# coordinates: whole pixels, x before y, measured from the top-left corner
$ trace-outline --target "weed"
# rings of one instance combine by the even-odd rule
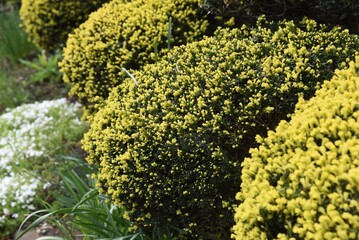
[[[45,51],[42,51],[41,54],[38,54],[36,59],[32,61],[27,60],[23,59],[19,59],[20,62],[26,66],[30,68],[35,70],[35,74],[34,72],[30,77],[30,83],[45,82],[43,81],[49,80],[53,80],[58,83],[61,79],[61,75],[62,76],[58,69],[58,62],[62,54],[58,51],[51,55],[47,55]]]

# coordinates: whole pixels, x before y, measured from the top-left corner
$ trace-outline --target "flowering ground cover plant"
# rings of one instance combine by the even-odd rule
[[[75,103],[68,103],[65,98],[56,100],[39,102],[20,106],[7,112],[0,116],[0,183],[1,187],[0,192],[0,237],[9,235],[18,225],[22,221],[25,214],[34,209],[36,202],[35,196],[44,192],[43,190],[49,188],[49,182],[51,178],[51,173],[50,169],[54,169],[56,161],[56,155],[64,153],[71,145],[75,143],[80,139],[85,127],[78,117],[80,105]]]

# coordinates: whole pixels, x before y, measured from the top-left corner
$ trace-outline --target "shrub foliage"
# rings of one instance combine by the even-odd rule
[[[213,13],[223,16],[234,16],[242,20],[247,19],[255,19],[260,15],[265,14],[268,18],[279,19],[288,18],[292,19],[297,18],[301,18],[304,16],[326,23],[337,24],[343,25],[357,33],[359,32],[359,5],[357,0],[283,0],[279,1],[259,0],[203,0],[202,7]]]
[[[359,144],[358,136],[359,130],[359,56],[352,62],[349,69],[338,71],[331,81],[326,81],[321,89],[317,91],[315,97],[308,101],[301,99],[291,120],[281,122],[275,132],[270,131],[266,139],[259,138],[260,147],[251,150],[251,157],[244,160],[242,175],[242,190],[236,197],[243,202],[237,208],[235,216],[237,223],[234,229],[236,239],[358,239],[359,235]]]
[[[83,104],[89,104],[89,110],[95,103],[100,103],[108,97],[109,90],[120,83],[123,75],[127,75],[123,69],[136,69],[146,63],[155,61],[161,49],[165,49],[171,46],[182,44],[196,40],[203,36],[207,29],[209,24],[199,13],[199,0],[135,0],[130,2],[122,0],[114,0],[107,4],[97,11],[82,25],[70,35],[64,53],[64,58],[60,64],[61,70],[64,74],[64,80],[72,85],[70,93],[78,98]]]
[[[134,72],[132,78],[126,78],[123,84],[113,90],[105,105],[95,116],[90,131],[85,135],[83,143],[88,155],[88,161],[98,165],[99,171],[97,176],[100,189],[118,203],[122,204],[130,211],[132,219],[139,227],[148,228],[170,224],[185,230],[190,235],[210,239],[228,239],[233,222],[233,205],[235,201],[235,194],[239,191],[240,173],[240,164],[254,143],[256,133],[263,135],[289,113],[293,111],[299,95],[309,98],[321,82],[331,77],[335,68],[345,64],[353,55],[359,44],[358,38],[339,28],[329,31],[323,26],[319,26],[313,21],[305,20],[298,25],[293,22],[269,23],[261,19],[256,28],[246,27],[232,30],[222,29],[218,30],[214,37],[206,37],[201,41],[172,49],[167,56],[155,64],[145,66],[143,70]]]
[[[23,0],[20,9],[20,16],[22,20],[24,29],[27,33],[32,42],[42,49],[53,50],[63,45],[66,41],[68,33],[69,33],[87,19],[89,14],[101,6],[104,2],[108,2],[110,0],[68,0],[64,1],[54,0]]]

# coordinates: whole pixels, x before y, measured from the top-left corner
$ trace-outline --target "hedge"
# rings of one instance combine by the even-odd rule
[[[64,80],[71,84],[70,94],[77,97],[80,102],[88,106],[89,114],[98,110],[96,104],[101,104],[108,96],[110,89],[120,84],[124,76],[128,76],[125,70],[138,69],[144,64],[156,61],[160,56],[161,49],[167,49],[174,46],[200,39],[208,29],[209,23],[200,13],[199,6],[201,0],[135,0],[128,2],[121,0],[114,0],[107,4],[90,16],[90,18],[70,35],[64,50],[64,57],[60,65],[60,69],[64,74]]]
[[[87,160],[99,168],[98,178],[99,188],[113,200],[128,209],[135,224],[146,230],[160,226],[172,225],[185,230],[188,235],[208,239],[228,239],[233,221],[235,195],[240,189],[240,165],[250,148],[255,146],[255,136],[259,134],[264,136],[268,129],[272,129],[293,110],[299,96],[310,97],[325,79],[331,78],[335,69],[346,64],[359,46],[359,37],[339,28],[328,31],[325,26],[319,26],[313,21],[305,20],[297,25],[291,21],[274,24],[261,19],[256,28],[244,26],[240,29],[219,29],[213,37],[206,37],[202,40],[172,49],[160,62],[147,65],[140,71],[136,71],[119,86],[114,88],[105,104],[95,116],[91,128],[84,138],[83,145],[88,154]]]
[[[301,99],[298,104],[291,120],[281,122],[275,132],[271,131],[266,138],[258,138],[261,147],[251,150],[251,157],[246,159],[243,164],[242,189],[237,196],[241,203],[236,210],[236,224],[234,228],[234,239],[336,239],[359,239],[359,233],[359,127],[359,56],[355,62],[351,62],[349,69],[337,71],[331,81],[326,81],[321,89],[316,92],[315,97],[308,101]]]
[[[21,0],[20,16],[22,20],[22,27],[28,35],[31,41],[41,49],[52,51],[62,47],[65,43],[70,32],[77,27],[87,19],[89,14],[98,8],[104,3],[110,0],[68,0],[64,1],[56,0]]]
[[[256,0],[203,0],[202,7],[208,11],[220,16],[233,16],[243,21],[252,20],[263,14],[272,19],[299,19],[305,16],[315,20],[326,24],[341,25],[349,28],[352,32],[359,33],[359,4],[357,0],[284,0],[280,1]]]

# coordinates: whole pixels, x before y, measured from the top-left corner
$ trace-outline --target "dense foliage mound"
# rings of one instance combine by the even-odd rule
[[[42,49],[53,50],[63,45],[66,41],[68,34],[69,33],[87,19],[89,14],[101,6],[104,2],[108,2],[110,0],[68,0],[64,1],[54,0],[22,0],[20,11],[20,16],[22,20],[24,29],[27,33],[32,42]]]
[[[199,0],[136,0],[126,3],[122,0],[115,0],[107,4],[90,16],[89,20],[78,28],[69,37],[64,53],[64,59],[60,64],[61,70],[64,74],[64,80],[72,84],[70,94],[77,96],[81,103],[93,105],[101,102],[108,97],[109,90],[121,82],[121,75],[127,75],[123,69],[137,69],[145,63],[156,61],[160,50],[175,45],[184,44],[201,38],[208,28],[208,22],[199,13]]]
[[[311,100],[307,101],[301,100],[297,105],[297,109],[290,122],[282,121],[274,132],[269,132],[269,136],[265,139],[259,138],[260,147],[251,151],[251,158],[247,158],[243,163],[242,190],[237,196],[242,202],[237,209],[235,216],[237,223],[234,229],[236,239],[357,239],[359,235],[359,98],[359,57],[356,57],[356,63],[352,62],[349,69],[338,71],[331,81],[327,81]]]
[[[334,69],[343,65],[353,57],[355,51],[359,46],[358,36],[349,35],[347,31],[337,28],[328,32],[324,26],[317,26],[314,21],[305,20],[298,25],[292,22],[268,23],[262,19],[256,28],[243,26],[240,30],[219,29],[213,37],[206,37],[201,41],[172,49],[167,56],[155,64],[145,66],[143,70],[134,72],[132,78],[127,78],[119,87],[114,88],[104,107],[96,115],[90,130],[85,136],[83,143],[88,155],[88,162],[99,165],[98,177],[99,188],[116,202],[125,206],[131,214],[132,219],[139,227],[148,228],[170,224],[185,230],[189,235],[209,239],[227,239],[234,222],[232,205],[235,201],[235,194],[239,191],[240,175],[240,164],[254,143],[256,134],[265,134],[268,128],[273,129],[279,121],[293,111],[299,95],[312,96],[317,86],[325,79],[332,77]]]
[[[297,18],[301,18],[304,16],[326,23],[339,24],[343,25],[348,28],[357,33],[359,33],[359,4],[357,0],[289,0],[274,1],[262,0],[203,0],[202,7],[214,13],[224,16],[234,16],[241,19],[255,19],[260,15],[264,14],[268,17],[275,19],[279,19],[288,18],[292,19]]]

